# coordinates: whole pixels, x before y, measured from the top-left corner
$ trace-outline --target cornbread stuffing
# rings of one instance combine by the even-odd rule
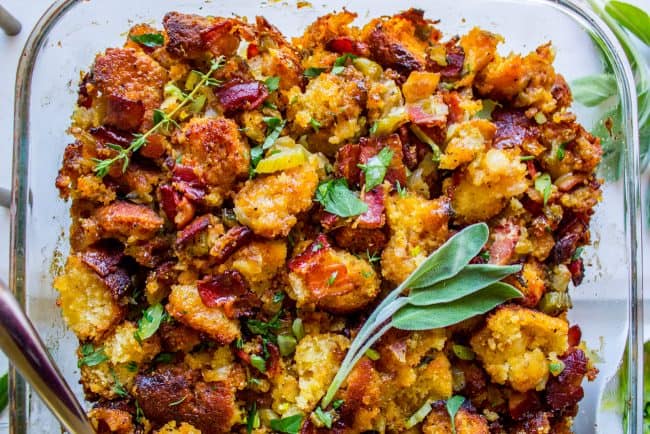
[[[445,38],[423,11],[412,9],[355,26],[357,14],[346,10],[322,16],[291,41],[266,20],[167,13],[160,29],[141,23],[131,29],[123,48],[106,48],[82,76],[68,144],[56,183],[62,198],[71,201],[70,253],[63,273],[54,283],[64,320],[79,339],[78,359],[82,386],[93,407],[88,414],[98,433],[216,434],[221,433],[359,433],[496,434],[569,432],[584,393],[581,384],[598,373],[580,345],[580,327],[569,322],[570,288],[581,283],[585,271],[579,249],[590,242],[589,221],[601,197],[601,182],[594,173],[602,154],[600,142],[575,121],[568,84],[553,68],[554,51],[550,41],[528,54],[498,52],[503,37],[475,27],[464,35]],[[504,279],[524,295],[453,326],[421,331],[389,330],[365,351],[325,409],[319,405],[366,320],[385,297],[455,233],[478,221],[488,224],[490,238],[470,264],[521,265],[521,270]]]

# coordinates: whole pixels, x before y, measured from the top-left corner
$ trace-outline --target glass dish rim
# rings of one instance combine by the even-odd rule
[[[578,0],[524,0],[532,4],[541,4],[558,10],[591,31],[604,42],[604,54],[610,61],[618,84],[622,107],[622,128],[627,138],[623,182],[623,192],[626,234],[630,248],[630,262],[628,271],[629,293],[628,317],[630,322],[626,342],[628,386],[626,397],[627,409],[636,417],[628,417],[625,432],[640,432],[643,422],[643,329],[637,325],[643,324],[643,308],[642,249],[636,242],[642,240],[640,186],[637,181],[639,174],[639,145],[636,91],[632,70],[620,44],[610,29],[595,12],[578,4]],[[32,75],[38,55],[49,32],[66,12],[85,0],[56,0],[37,21],[26,42],[17,66],[14,111],[10,244],[9,285],[21,306],[25,308],[26,225],[30,197],[29,190],[29,123]],[[10,363],[9,372],[10,419],[10,434],[27,434],[27,385]]]

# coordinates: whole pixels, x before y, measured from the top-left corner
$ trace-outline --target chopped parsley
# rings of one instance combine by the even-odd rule
[[[331,429],[333,421],[333,418],[331,413],[324,411],[319,407],[316,407],[314,413],[317,418],[326,428]]]
[[[134,35],[130,35],[129,39],[141,45],[151,48],[155,48],[164,45],[164,36],[159,33],[147,33],[149,34]]]
[[[365,213],[368,209],[368,205],[364,202],[352,191],[348,187],[347,181],[342,178],[324,181],[320,183],[317,189],[315,200],[321,204],[326,211],[341,217],[349,217],[359,215]]]
[[[89,343],[81,345],[81,357],[78,361],[78,366],[79,368],[85,365],[90,367],[98,365],[108,360],[110,358],[105,354],[103,346],[95,349],[93,345]]]
[[[552,191],[551,186],[552,188],[552,183],[550,175],[547,172],[538,176],[535,181],[534,185],[536,190],[543,196],[543,201],[544,205],[546,205],[550,196]]]
[[[303,75],[306,77],[310,78],[314,78],[318,77],[321,73],[325,72],[326,68],[310,67],[306,69],[305,68]]]
[[[261,372],[266,372],[267,367],[266,366],[266,361],[263,357],[256,354],[254,354],[250,356],[251,365]]]
[[[347,60],[351,60],[356,58],[359,57],[350,53],[346,53],[335,60],[334,65],[332,69],[332,73],[336,75],[340,74],[344,71]]]
[[[276,91],[279,87],[280,77],[278,76],[271,76],[273,77],[268,77],[264,82],[265,85],[269,91],[270,92]]]
[[[358,167],[365,173],[365,190],[369,191],[382,183],[387,172],[388,167],[393,157],[394,153],[389,147],[384,147],[378,154],[372,157],[364,164],[359,164]]]
[[[166,312],[163,307],[159,302],[158,304],[151,306],[144,311],[142,317],[138,322],[138,328],[134,335],[135,339],[140,343],[154,335],[162,322],[167,316]]]
[[[312,117],[309,122],[309,123],[316,132],[319,132],[320,128],[322,125],[319,121]]]
[[[297,434],[301,427],[303,419],[303,415],[301,414],[294,415],[279,419],[274,419],[270,421],[270,425],[271,429],[277,431],[281,433],[293,434]]]
[[[334,283],[338,274],[337,270],[336,272],[335,270],[329,277],[327,281],[328,286],[332,286]]]

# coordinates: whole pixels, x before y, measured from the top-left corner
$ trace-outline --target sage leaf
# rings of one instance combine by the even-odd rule
[[[454,301],[447,303],[436,304],[428,306],[418,306],[408,305],[403,307],[394,314],[391,321],[392,326],[398,329],[412,331],[419,331],[435,329],[453,325],[478,315],[483,314],[511,299],[522,297],[522,293],[512,286],[502,282],[497,282],[475,293]]]
[[[631,4],[619,1],[611,0],[605,6],[605,11],[619,23],[629,30],[643,42],[647,45],[650,45],[650,17],[647,12]]]
[[[465,400],[465,398],[461,396],[456,395],[448,399],[446,403],[446,408],[451,420],[452,434],[456,434],[455,416]]]
[[[417,306],[425,306],[437,303],[447,303],[465,297],[501,280],[509,275],[517,272],[521,270],[521,265],[504,266],[485,264],[476,264],[472,265],[467,265],[464,269],[454,276],[448,279],[428,287],[420,288],[411,291],[408,297],[409,304]]]
[[[613,74],[598,74],[582,77],[575,80],[571,83],[572,94],[575,100],[588,107],[596,106],[608,99],[618,94],[617,82]]]
[[[343,178],[324,181],[318,185],[315,200],[320,203],[327,212],[343,217],[349,217],[362,214],[368,210],[368,205],[364,202],[352,191],[348,187],[347,181]]]
[[[489,232],[487,224],[483,223],[477,223],[463,229],[448,240],[424,261],[404,282],[400,287],[414,289],[431,286],[436,283],[454,276],[464,267],[477,255],[488,240]]]
[[[271,429],[277,431],[281,433],[296,434],[298,433],[301,427],[303,418],[303,414],[298,414],[290,416],[280,419],[274,419],[270,421],[270,425]]]

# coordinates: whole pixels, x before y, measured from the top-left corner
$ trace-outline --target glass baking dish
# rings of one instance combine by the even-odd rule
[[[623,126],[627,147],[622,180],[605,186],[603,203],[598,208],[592,224],[593,246],[585,250],[587,269],[584,283],[572,291],[574,306],[569,318],[581,325],[584,339],[597,356],[600,374],[595,382],[587,384],[575,425],[577,433],[642,432],[642,381],[637,381],[642,354],[641,270],[638,153],[636,117],[636,99],[632,97],[632,75],[621,48],[609,31],[593,14],[566,0],[415,0],[405,3],[364,0],[337,0],[308,4],[304,2],[240,0],[233,2],[214,0],[185,0],[172,3],[158,0],[62,0],[54,4],[42,18],[29,38],[18,69],[15,114],[10,283],[76,393],[82,398],[75,355],[76,339],[65,327],[56,304],[57,295],[51,284],[67,252],[68,204],[59,199],[54,184],[64,148],[70,139],[66,132],[74,105],[80,72],[88,68],[97,52],[123,43],[125,33],[133,23],[146,22],[159,26],[164,13],[171,10],[209,15],[265,16],[289,36],[297,35],[319,15],[344,7],[359,14],[359,20],[412,7],[424,9],[428,17],[441,20],[440,27],[447,36],[465,32],[476,25],[503,35],[507,39],[501,51],[527,52],[551,39],[557,51],[556,68],[569,81],[582,76],[602,72],[602,54],[589,36],[593,33],[605,41],[605,54],[613,65],[623,105]],[[55,420],[35,394],[14,373],[11,386],[11,433],[35,432],[48,433],[62,432]],[[575,104],[574,108],[583,124],[590,126],[599,114]]]

